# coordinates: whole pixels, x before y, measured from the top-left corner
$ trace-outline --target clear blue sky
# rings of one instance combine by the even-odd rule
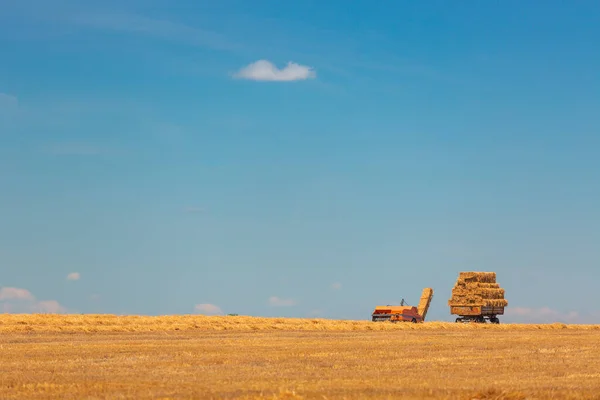
[[[0,313],[38,309],[125,314],[186,314],[220,309],[224,313],[366,319],[376,304],[416,303],[423,287],[432,286],[436,292],[429,319],[452,320],[446,303],[459,270],[496,271],[513,311],[504,320],[562,320],[600,323],[600,55],[600,4],[596,1],[505,1],[501,2],[245,1],[150,0],[87,2],[68,0],[0,0],[0,288]]]

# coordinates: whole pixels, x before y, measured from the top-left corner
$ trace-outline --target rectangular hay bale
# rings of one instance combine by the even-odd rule
[[[448,301],[449,307],[471,307],[475,306],[490,307],[504,307],[508,305],[508,301],[504,298],[505,292],[496,281],[496,272],[491,272],[461,271],[452,290],[452,296]]]
[[[496,272],[484,272],[466,271],[459,273],[459,278],[467,282],[475,282],[496,283]]]

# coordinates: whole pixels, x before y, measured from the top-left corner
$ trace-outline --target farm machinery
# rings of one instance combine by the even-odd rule
[[[387,321],[394,322],[408,322],[417,323],[424,322],[433,296],[433,288],[425,288],[422,293],[422,294],[418,307],[407,305],[403,299],[399,306],[388,305],[384,306],[376,306],[372,314],[372,322],[383,322]]]

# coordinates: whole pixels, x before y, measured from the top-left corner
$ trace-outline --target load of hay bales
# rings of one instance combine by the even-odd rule
[[[506,307],[508,304],[507,300],[504,298],[505,292],[496,281],[496,272],[461,272],[452,291],[452,298],[448,301],[448,305],[452,307],[463,306],[481,306]]]

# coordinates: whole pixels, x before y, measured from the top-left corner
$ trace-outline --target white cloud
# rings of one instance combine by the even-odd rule
[[[336,290],[340,290],[342,288],[342,284],[338,282],[336,282],[331,285],[332,290],[333,289]]]
[[[0,290],[0,301],[11,300],[17,300],[34,301],[35,299],[31,292],[25,289],[10,287],[2,287]]]
[[[223,312],[220,307],[217,306],[213,304],[204,303],[202,304],[196,304],[194,308],[196,312],[198,312],[202,314],[213,315],[223,314]]]
[[[268,301],[270,305],[280,307],[293,306],[297,304],[295,300],[289,299],[283,299],[276,296],[271,296]]]
[[[67,275],[67,280],[75,281],[80,279],[80,273],[76,272],[74,272]]]
[[[547,307],[536,308],[520,307],[508,307],[505,312],[506,322],[525,323],[553,323],[557,322],[564,323],[585,323],[598,322],[598,318],[594,318],[594,314],[584,315],[576,311],[561,311]]]
[[[68,310],[55,300],[46,300],[38,301],[32,293],[26,289],[11,287],[2,287],[0,290],[0,308],[6,313],[63,313]]]
[[[300,65],[291,61],[282,69],[278,69],[274,64],[267,60],[259,60],[241,69],[233,75],[234,78],[261,81],[293,81],[311,79],[316,77],[316,73],[311,67]]]

